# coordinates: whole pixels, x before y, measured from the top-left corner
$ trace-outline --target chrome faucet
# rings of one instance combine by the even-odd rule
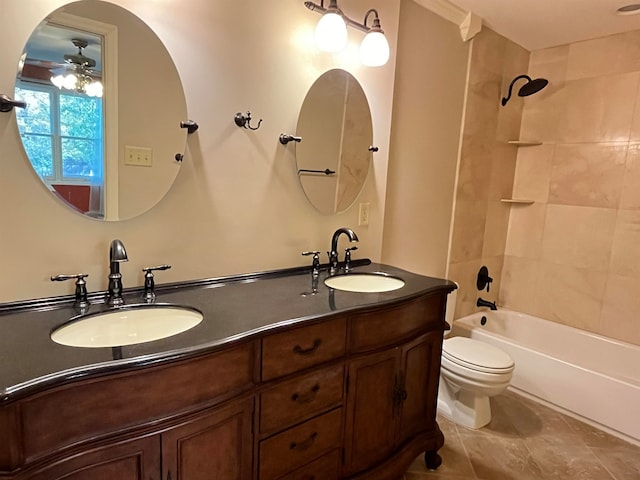
[[[331,246],[331,250],[332,251],[328,252],[329,258],[329,271],[330,275],[335,275],[338,271],[338,240],[340,235],[344,234],[348,236],[350,242],[354,243],[359,241],[358,236],[349,228],[343,227],[336,230],[332,237]]]
[[[127,253],[123,244],[120,240],[114,239],[110,245],[109,257],[110,263],[110,270],[108,287],[107,304],[110,306],[118,306],[124,303],[122,296],[123,285],[122,284],[122,276],[119,270],[119,263],[128,261]]]

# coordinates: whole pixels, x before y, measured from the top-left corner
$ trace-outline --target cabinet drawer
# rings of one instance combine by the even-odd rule
[[[335,450],[291,473],[279,478],[278,480],[336,480],[339,476],[340,452],[339,450]]]
[[[193,410],[199,405],[208,404],[249,389],[253,385],[254,343],[247,343],[209,355],[131,372],[76,383],[51,390],[21,402],[24,457],[28,461],[58,450],[63,447],[125,429]]]
[[[337,319],[268,336],[262,340],[262,380],[264,381],[279,377],[344,355],[346,344],[346,318]]]
[[[291,425],[325,409],[334,406],[342,400],[344,377],[344,369],[343,364],[324,369],[280,384],[267,390],[260,394],[260,433],[274,431]]]
[[[429,329],[433,330],[444,327],[444,310],[446,295],[437,294],[428,296],[399,306],[356,315],[350,318],[350,351],[355,352],[370,350],[390,345],[409,338],[415,334]]]
[[[342,409],[340,408],[310,420],[261,442],[259,448],[260,474],[260,480],[272,480],[290,472],[331,450],[340,447],[341,437]]]

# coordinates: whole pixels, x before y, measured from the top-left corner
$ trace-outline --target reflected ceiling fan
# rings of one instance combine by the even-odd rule
[[[83,54],[83,49],[87,47],[88,43],[86,40],[75,38],[71,40],[74,46],[78,48],[78,52],[64,55],[65,63],[61,66],[65,67],[65,72],[60,73],[51,77],[51,82],[60,89],[72,90],[81,93],[94,97],[102,97],[103,91],[102,83],[92,75],[94,69],[97,61]],[[70,68],[71,72],[65,74]]]

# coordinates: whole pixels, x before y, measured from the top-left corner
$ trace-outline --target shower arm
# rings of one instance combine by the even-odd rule
[[[512,80],[509,86],[508,92],[507,96],[502,98],[502,106],[505,106],[506,104],[510,99],[512,95],[512,93],[513,87],[516,81],[520,79],[527,79],[531,83],[532,79],[529,75],[521,74],[523,75],[519,75]]]

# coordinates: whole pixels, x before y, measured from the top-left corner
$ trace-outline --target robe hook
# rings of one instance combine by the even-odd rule
[[[263,119],[259,119],[257,126],[253,127],[250,125],[251,119],[251,112],[249,111],[245,114],[239,112],[235,114],[234,120],[237,126],[245,128],[254,131],[260,128],[260,125]]]

